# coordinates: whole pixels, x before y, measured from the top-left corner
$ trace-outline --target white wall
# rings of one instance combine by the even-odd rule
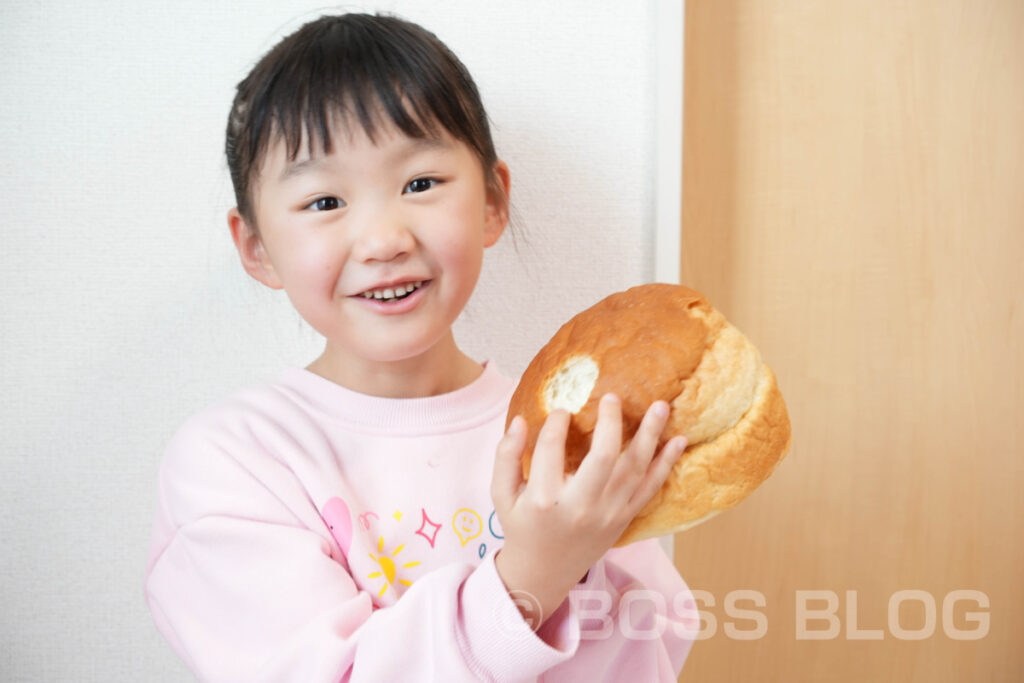
[[[0,10],[0,164],[3,383],[0,495],[0,668],[2,680],[179,681],[192,679],[155,630],[142,598],[143,565],[154,505],[156,468],[163,446],[187,415],[242,386],[274,376],[285,363],[305,365],[319,353],[322,343],[289,306],[286,297],[249,279],[239,264],[223,218],[233,198],[221,150],[224,122],[235,84],[276,40],[318,14],[321,2],[233,0],[222,2],[136,0],[132,2],[6,2]],[[391,9],[436,31],[471,68],[488,106],[500,155],[512,168],[514,205],[525,240],[517,254],[508,238],[487,254],[483,277],[455,333],[466,352],[479,360],[492,357],[509,373],[518,374],[564,320],[612,292],[655,279],[655,46],[657,2],[411,1],[344,4],[344,9]]]

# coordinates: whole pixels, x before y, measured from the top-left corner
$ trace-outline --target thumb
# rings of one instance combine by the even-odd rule
[[[507,432],[497,446],[491,489],[491,496],[496,508],[502,510],[509,509],[514,503],[523,480],[521,464],[521,458],[525,442],[526,425],[524,419],[517,415],[513,419]]]

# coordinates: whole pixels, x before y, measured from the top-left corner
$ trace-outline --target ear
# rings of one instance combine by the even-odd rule
[[[509,219],[510,181],[510,172],[507,164],[499,159],[494,166],[492,177],[497,181],[499,188],[492,187],[490,182],[487,186],[487,201],[485,221],[485,239],[484,246],[489,247],[496,243],[507,226]]]
[[[236,206],[229,210],[227,217],[229,228],[243,267],[250,276],[269,287],[273,289],[282,289],[283,286],[267,254],[261,238],[253,227],[242,217]]]

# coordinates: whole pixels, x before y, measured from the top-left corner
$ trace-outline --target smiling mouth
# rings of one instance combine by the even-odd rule
[[[427,284],[429,280],[410,282],[398,286],[373,290],[368,290],[355,296],[357,297],[389,303],[401,300],[407,297]]]

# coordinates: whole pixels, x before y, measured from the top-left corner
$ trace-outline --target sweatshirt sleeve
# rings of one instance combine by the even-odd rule
[[[534,680],[546,670],[570,659],[580,640],[577,625],[568,623],[545,639],[522,619],[495,569],[492,554],[477,567],[462,563],[448,564],[418,579],[393,606],[375,609],[369,594],[357,586],[324,529],[315,529],[315,509],[287,468],[279,463],[242,464],[229,449],[201,429],[182,428],[167,448],[160,469],[158,506],[146,572],[144,595],[158,628],[201,681],[362,681],[407,680],[410,675],[445,681]]]
[[[566,600],[542,627],[541,634],[555,641],[578,633],[578,645],[573,657],[544,673],[539,681],[676,681],[699,630],[698,612],[690,590],[655,538],[610,550],[590,571],[585,582],[576,586]]]

